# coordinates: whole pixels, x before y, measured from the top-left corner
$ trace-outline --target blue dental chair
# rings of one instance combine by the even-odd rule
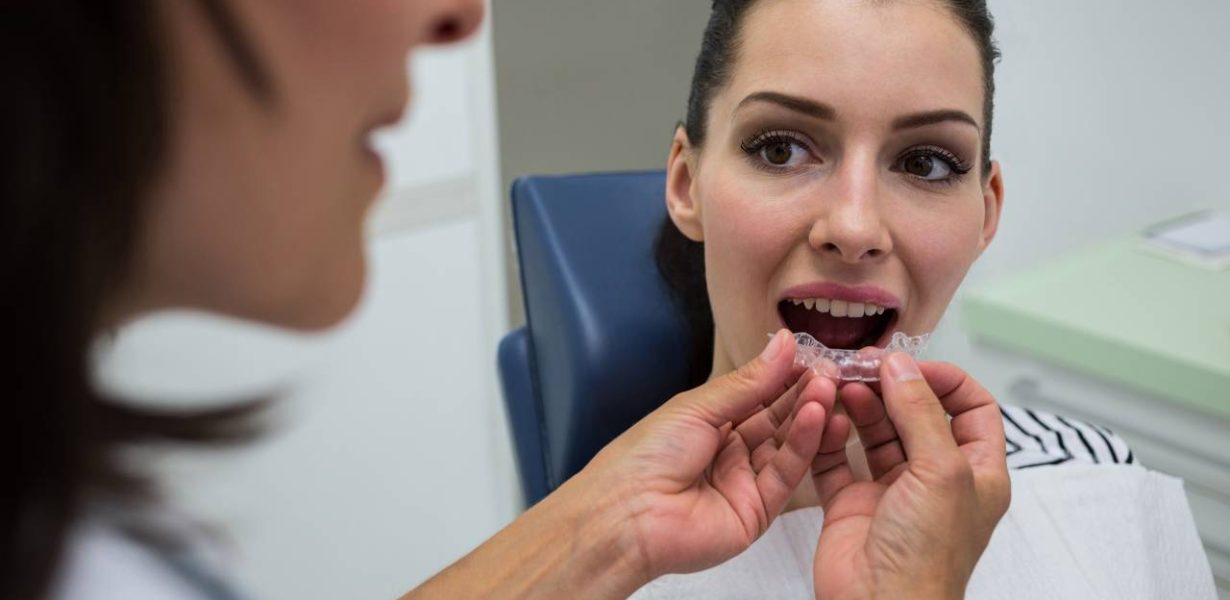
[[[666,213],[664,193],[665,173],[659,171],[580,175],[524,177],[513,183],[511,202],[527,325],[504,336],[498,351],[499,371],[527,508],[537,502],[586,465],[602,447],[669,398],[687,387],[689,343],[687,324],[659,273],[653,257],[654,240]]]

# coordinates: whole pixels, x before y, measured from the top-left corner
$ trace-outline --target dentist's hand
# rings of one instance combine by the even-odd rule
[[[840,397],[849,415],[835,415],[828,427],[844,439],[852,425],[858,429],[874,480],[856,481],[841,449],[820,452],[813,465],[813,479],[826,514],[814,565],[815,592],[818,598],[962,598],[967,582],[995,527],[1009,506],[1010,486],[1006,465],[1004,433],[998,405],[989,393],[956,366],[939,363],[916,364],[908,355],[897,353],[887,360],[881,371],[883,402],[873,389],[861,383],[843,386]]]
[[[821,444],[827,415],[835,402],[836,390],[832,382],[793,366],[795,343],[787,331],[778,331],[761,356],[732,373],[675,397],[611,443],[577,476],[599,495],[591,499],[599,510],[613,516],[639,560],[646,581],[665,573],[690,572],[714,566],[740,553],[766,531],[804,477]]]
[[[778,332],[760,357],[732,373],[674,397],[603,449],[585,468],[482,545],[409,594],[405,598],[566,597],[571,598],[625,598],[652,579],[666,573],[695,571],[715,565],[740,553],[766,531],[804,477],[829,431],[824,428],[837,394],[833,383],[794,367],[795,340],[784,330]]]

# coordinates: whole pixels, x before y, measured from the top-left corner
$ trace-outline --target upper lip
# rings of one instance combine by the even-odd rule
[[[379,129],[396,124],[400,121],[404,114],[404,107],[402,110],[394,111],[387,113],[382,117],[378,119],[373,119],[365,128],[361,130],[359,140],[361,146],[368,152],[376,152],[375,147],[375,134]]]
[[[403,106],[394,111],[387,112],[380,117],[369,122],[364,131],[369,133],[381,128],[394,125],[401,121],[404,115],[405,107]]]
[[[893,294],[882,288],[870,285],[848,286],[832,282],[812,282],[787,289],[782,296],[783,300],[822,298],[851,302],[873,304],[889,309],[898,309],[901,304],[899,299]]]

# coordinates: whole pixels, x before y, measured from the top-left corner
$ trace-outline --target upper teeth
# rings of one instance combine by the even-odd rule
[[[809,298],[807,299],[793,299],[789,300],[796,306],[800,306],[836,317],[860,318],[866,316],[874,316],[883,314],[887,308],[869,303],[850,302],[820,298]]]

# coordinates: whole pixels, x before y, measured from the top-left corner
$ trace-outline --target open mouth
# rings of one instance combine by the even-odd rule
[[[897,310],[873,304],[821,298],[793,298],[782,300],[777,306],[784,325],[794,333],[807,333],[829,348],[856,350],[864,347],[884,345],[897,319]]]

